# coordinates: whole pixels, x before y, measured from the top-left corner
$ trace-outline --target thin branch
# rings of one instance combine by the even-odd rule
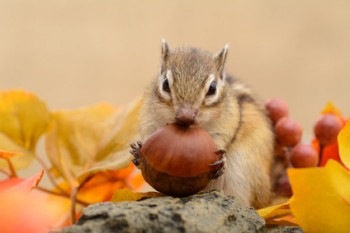
[[[320,144],[319,157],[318,165],[316,166],[321,166],[321,164],[323,156],[324,148],[325,146],[322,144]]]
[[[40,191],[48,193],[54,195],[66,198],[70,198],[70,195],[64,193],[58,192],[53,191],[45,188],[43,187],[37,186],[36,189],[40,190]],[[90,204],[90,203],[85,202],[78,199],[76,199],[76,203],[86,206]]]
[[[13,165],[9,158],[3,158],[7,161],[10,171],[10,177],[17,177],[17,175],[14,167],[13,166]]]
[[[73,186],[72,188],[71,197],[71,210],[70,208],[71,214],[71,221],[73,225],[76,221],[76,207],[75,207],[77,199],[78,188],[77,186]]]
[[[66,194],[67,198],[69,194],[66,190],[65,190],[60,187],[57,183],[55,179],[50,171],[50,169],[48,167],[45,163],[39,156],[35,155],[35,157],[40,164],[43,168],[44,169],[46,174],[47,174],[49,179],[53,186],[61,192],[65,194]]]

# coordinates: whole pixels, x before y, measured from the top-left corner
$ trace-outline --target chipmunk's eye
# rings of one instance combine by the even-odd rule
[[[216,83],[213,81],[210,85],[208,90],[206,96],[214,95],[216,92]]]
[[[162,88],[163,90],[167,92],[170,92],[169,82],[168,79],[166,79],[163,81]]]

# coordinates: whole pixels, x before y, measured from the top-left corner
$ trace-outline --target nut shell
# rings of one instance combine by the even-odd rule
[[[207,132],[199,127],[195,126],[187,127],[183,127],[176,124],[168,124],[158,130],[148,138],[140,150],[140,168],[145,179],[153,188],[163,193],[174,196],[185,196],[193,194],[204,188],[212,178],[212,173],[215,172],[215,166],[209,165],[220,159],[220,155],[216,151],[215,143]]]

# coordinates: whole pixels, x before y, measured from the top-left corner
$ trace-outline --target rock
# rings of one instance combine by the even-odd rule
[[[76,224],[64,229],[59,232],[64,233],[83,233],[87,232],[100,233],[133,232],[163,232],[179,233],[192,232],[218,232],[222,233],[229,232],[271,232],[275,233],[282,232],[302,232],[300,228],[280,227],[266,227],[264,219],[260,217],[253,208],[248,208],[240,204],[235,197],[228,197],[217,191],[211,191],[197,194],[192,196],[180,198],[166,197],[149,198],[144,200],[131,202],[121,202],[117,203],[109,202],[100,203],[89,206],[83,210],[83,214]]]

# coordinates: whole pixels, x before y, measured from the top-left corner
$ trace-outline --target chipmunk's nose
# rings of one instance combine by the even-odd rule
[[[175,118],[178,123],[185,125],[191,125],[195,123],[195,118],[198,112],[198,110],[197,109],[193,109],[189,107],[181,107],[183,108],[179,108],[176,114],[176,116]]]

